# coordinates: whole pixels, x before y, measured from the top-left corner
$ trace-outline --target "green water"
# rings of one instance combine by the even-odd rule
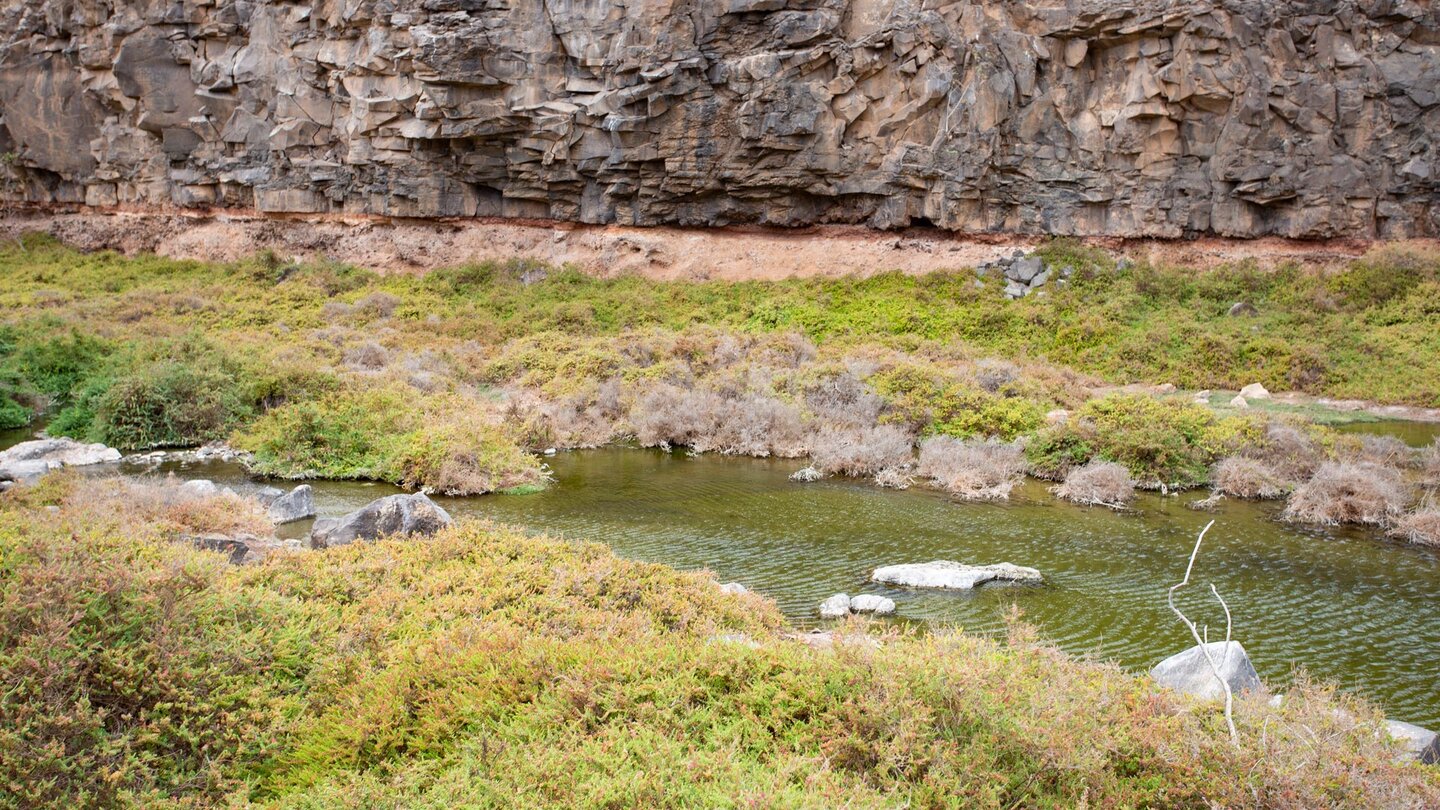
[[[622,556],[690,569],[703,567],[772,598],[799,625],[820,624],[814,609],[822,599],[836,592],[885,594],[897,600],[899,621],[963,627],[979,634],[1000,632],[1002,614],[1014,603],[1050,638],[1072,654],[1119,663],[1138,672],[1193,642],[1165,606],[1165,589],[1181,577],[1197,531],[1211,518],[1216,519],[1196,568],[1197,588],[1183,603],[1194,618],[1208,618],[1223,635],[1223,614],[1200,596],[1212,581],[1232,605],[1236,637],[1245,644],[1263,678],[1282,687],[1296,666],[1371,697],[1395,718],[1440,726],[1435,664],[1440,655],[1440,554],[1384,539],[1371,531],[1291,527],[1274,519],[1279,505],[1229,501],[1213,514],[1185,508],[1203,492],[1174,497],[1143,494],[1132,513],[1058,503],[1039,482],[1026,483],[1007,504],[962,504],[929,490],[891,491],[837,478],[804,485],[787,480],[799,462],[611,449],[562,454],[549,460],[558,482],[542,494],[440,500],[452,514],[481,516],[558,535],[606,542]],[[867,583],[869,571],[879,565],[937,559],[982,563],[1007,561],[1039,568],[1047,578],[1045,586],[984,586],[970,593],[912,591]],[[321,482],[315,484],[321,513],[340,514],[396,489],[381,485]],[[240,487],[253,486],[235,465],[208,464],[170,470]]]

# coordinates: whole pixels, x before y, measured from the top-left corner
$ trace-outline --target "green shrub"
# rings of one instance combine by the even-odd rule
[[[72,329],[68,335],[52,336],[40,341],[23,345],[17,352],[15,358],[15,369],[35,390],[47,396],[51,404],[61,408],[69,403],[76,388],[101,365],[113,347],[106,342]]]
[[[293,402],[271,410],[234,437],[234,444],[255,454],[253,469],[262,474],[290,478],[313,476],[338,479],[369,479],[399,482],[402,476],[398,457],[405,437],[413,430],[418,418],[412,401],[393,389],[374,389],[362,391],[341,390],[314,400]]]
[[[275,554],[259,566],[228,566],[221,555],[173,543],[149,520],[95,507],[78,477],[62,492],[51,480],[0,498],[0,808],[61,807],[710,807],[737,804],[795,807],[1311,807],[1438,806],[1440,781],[1423,767],[1398,763],[1379,733],[1376,709],[1300,680],[1278,708],[1258,699],[1237,701],[1238,745],[1230,744],[1218,706],[1186,702],[1117,667],[1069,659],[1015,623],[1007,641],[952,632],[891,635],[882,644],[842,643],[819,651],[794,638],[768,600],[722,593],[710,576],[618,558],[600,544],[565,542],[466,520],[432,538],[359,543],[321,552]]]
[[[1238,416],[1219,418],[1209,408],[1174,399],[1166,400],[1139,394],[1115,394],[1085,403],[1063,424],[1041,432],[1027,447],[1027,455],[1038,476],[1057,477],[1093,456],[1121,464],[1143,484],[1185,488],[1200,485],[1208,479],[1210,467],[1220,457],[1262,440],[1263,427],[1258,421]]]
[[[210,344],[196,336],[175,340],[136,344],[89,371],[71,391],[70,404],[57,413],[48,428],[49,432],[128,449],[195,445],[224,437],[253,414],[253,404],[238,368]]]
[[[271,410],[234,438],[236,445],[255,454],[251,469],[262,474],[288,478],[311,477],[376,480],[455,495],[473,495],[543,483],[539,462],[468,402],[453,396],[421,398],[412,391],[389,388],[338,391],[313,400],[293,403]]]
[[[1044,423],[1045,405],[1031,399],[992,394],[969,383],[917,365],[902,365],[876,375],[868,381],[875,391],[886,400],[885,421],[904,424],[919,432],[953,436],[959,438],[995,436],[1008,441],[1035,430]]]

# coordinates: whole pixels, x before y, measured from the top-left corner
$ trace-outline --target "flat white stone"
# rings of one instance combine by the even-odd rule
[[[967,590],[985,582],[994,580],[1039,582],[1043,580],[1041,573],[1036,569],[1005,563],[986,565],[970,565],[952,561],[934,561],[929,563],[892,565],[877,568],[872,575],[873,581],[910,587]]]
[[[850,610],[855,613],[871,613],[879,615],[886,615],[893,614],[896,609],[896,604],[891,598],[869,594],[856,595],[850,599]]]
[[[841,593],[824,600],[819,607],[819,613],[822,618],[840,618],[849,614],[851,602],[849,595]]]

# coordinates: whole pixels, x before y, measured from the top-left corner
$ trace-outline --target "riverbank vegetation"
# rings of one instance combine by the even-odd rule
[[[1225,266],[1206,270],[1152,266],[1057,240],[1040,251],[1051,264],[1073,267],[1068,282],[1013,302],[1004,298],[1001,281],[963,268],[929,275],[734,283],[601,279],[532,262],[487,263],[414,275],[383,276],[330,262],[294,262],[270,253],[230,265],[75,252],[39,235],[0,248],[0,420],[15,425],[45,410],[51,432],[132,449],[226,440],[252,453],[255,471],[280,477],[370,478],[457,495],[532,489],[546,480],[534,452],[623,442],[734,454],[809,458],[815,473],[872,477],[889,486],[929,483],[966,498],[1003,498],[1022,451],[1025,472],[1082,490],[1082,479],[1105,471],[1106,493],[1118,495],[1121,483],[1167,490],[1206,486],[1231,497],[1305,497],[1307,483],[1325,464],[1369,463],[1397,482],[1382,525],[1395,525],[1422,499],[1425,468],[1412,451],[1334,432],[1285,407],[1222,408],[1161,386],[1232,389],[1247,385],[1440,406],[1440,256],[1401,247],[1381,249],[1342,268]],[[1320,509],[1293,507],[1291,517],[1324,521],[1372,515],[1337,502]],[[1237,300],[1251,305],[1254,315],[1228,315]]]
[[[1300,677],[1278,708],[1257,697],[1237,704],[1240,745],[1230,745],[1219,705],[1191,703],[1112,666],[1067,659],[1017,620],[1003,641],[950,633],[882,633],[858,620],[814,648],[786,626],[772,603],[754,595],[727,595],[710,576],[615,558],[603,545],[540,538],[486,523],[462,522],[433,538],[362,543],[316,552],[275,552],[258,565],[232,566],[221,553],[194,550],[176,534],[245,524],[250,514],[238,499],[206,498],[179,516],[151,497],[133,506],[115,482],[56,474],[0,498],[0,785],[0,806],[327,807],[681,807],[733,805],[817,807],[1419,807],[1440,804],[1440,779],[1433,768],[1398,763],[1373,707]]]

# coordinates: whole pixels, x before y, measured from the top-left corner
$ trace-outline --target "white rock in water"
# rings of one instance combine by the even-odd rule
[[[1406,761],[1417,760],[1425,764],[1440,764],[1440,735],[1433,731],[1419,726],[1401,721],[1387,720],[1385,724],[1386,731],[1401,744],[1401,754],[1400,759]]]
[[[1162,686],[1202,699],[1222,699],[1225,691],[1201,648],[1198,645],[1161,661],[1150,671],[1151,677]],[[1237,641],[1208,643],[1205,648],[1218,666],[1221,675],[1230,686],[1232,692],[1237,695],[1243,692],[1263,690],[1263,685],[1242,645]]]
[[[1239,395],[1249,400],[1263,400],[1271,398],[1271,393],[1262,385],[1258,383],[1252,383],[1244,387],[1240,390]]]
[[[190,497],[209,497],[219,494],[219,488],[211,481],[204,479],[196,479],[194,480],[186,481],[179,485],[178,490],[180,494]]]
[[[872,575],[873,581],[920,588],[961,589],[970,589],[982,583],[995,580],[1040,582],[1044,578],[1038,570],[1006,563],[987,565],[969,565],[951,561],[934,561],[929,563],[893,565],[877,568]]]
[[[879,615],[886,615],[893,614],[896,609],[896,604],[891,598],[869,594],[863,594],[850,598],[849,609],[856,613],[871,613]]]
[[[719,588],[723,593],[734,595],[739,595],[747,593],[748,589],[742,584],[738,582],[731,582],[720,585]]]
[[[842,618],[850,613],[851,600],[848,595],[841,593],[824,600],[819,607],[819,613],[822,618]]]

